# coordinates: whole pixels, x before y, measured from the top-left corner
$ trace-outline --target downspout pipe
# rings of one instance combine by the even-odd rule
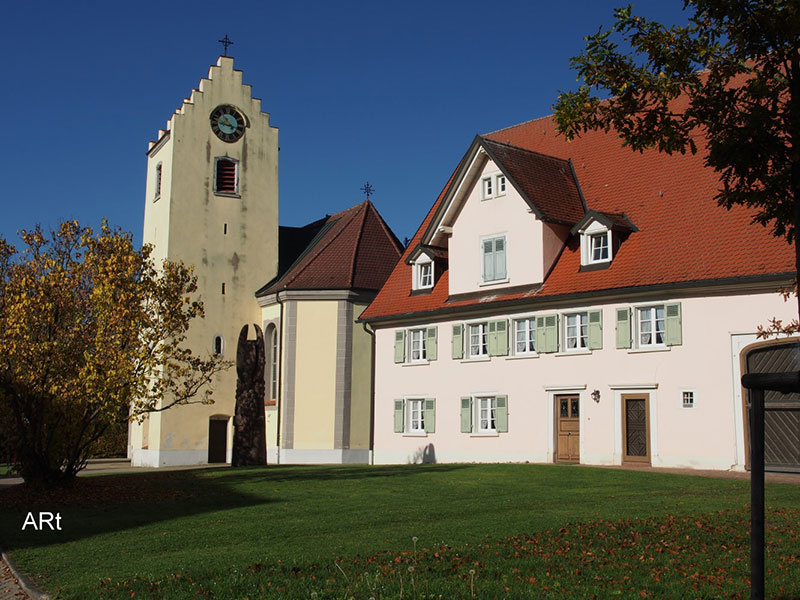
[[[279,290],[276,294],[276,302],[280,305],[278,366],[277,371],[277,411],[276,436],[276,464],[281,464],[281,436],[282,430],[281,426],[283,409],[283,398],[282,394],[283,386],[283,374],[282,369],[283,363],[284,341],[284,305],[281,299]]]
[[[370,380],[370,425],[369,448],[369,464],[374,466],[374,437],[375,415],[375,389],[376,347],[375,331],[367,321],[361,323],[364,330],[371,338],[371,357]]]

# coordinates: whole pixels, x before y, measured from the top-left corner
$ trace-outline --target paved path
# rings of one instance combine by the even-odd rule
[[[0,557],[0,600],[28,600],[29,596],[21,589],[17,580],[12,574],[5,562]]]

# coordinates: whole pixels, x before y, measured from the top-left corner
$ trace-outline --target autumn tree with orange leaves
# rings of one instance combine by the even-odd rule
[[[157,267],[151,257],[152,247],[134,248],[131,235],[104,225],[98,233],[69,220],[47,236],[40,228],[19,232],[24,246],[21,252],[0,237],[0,432],[16,454],[16,468],[27,482],[68,483],[85,465],[93,445],[112,424],[183,404],[213,402],[210,384],[215,373],[230,366],[218,356],[196,356],[183,345],[191,320],[203,317],[203,304],[190,298],[196,290],[196,278],[185,264],[166,261]]]

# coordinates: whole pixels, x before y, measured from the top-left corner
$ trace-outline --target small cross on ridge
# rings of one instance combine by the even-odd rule
[[[227,53],[228,47],[234,44],[235,43],[231,41],[226,33],[225,37],[217,41],[222,44],[224,48],[224,52],[223,56],[227,56]]]
[[[374,189],[369,182],[366,182],[364,186],[359,189],[365,193],[367,201],[368,200],[369,200],[371,195],[373,194],[375,190]]]

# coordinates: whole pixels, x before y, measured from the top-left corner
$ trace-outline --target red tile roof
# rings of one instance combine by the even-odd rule
[[[323,222],[310,225],[319,226],[319,232],[285,273],[256,292],[258,297],[284,290],[339,289],[378,290],[384,283],[402,254],[402,245],[369,200],[328,217]]]
[[[542,285],[526,289],[494,289],[483,298],[473,296],[448,299],[448,272],[443,273],[430,294],[411,295],[411,266],[400,261],[372,304],[360,315],[363,320],[379,320],[405,315],[525,299],[535,300],[570,294],[596,293],[633,288],[719,280],[735,281],[741,278],[793,273],[793,251],[784,239],[774,237],[769,229],[752,223],[753,211],[742,206],[726,210],[718,206],[714,198],[720,186],[718,175],[704,165],[704,146],[702,136],[696,138],[700,151],[695,155],[665,155],[654,150],[639,153],[623,146],[614,132],[589,132],[570,142],[556,134],[553,117],[544,117],[488,134],[485,138],[571,161],[588,208],[608,214],[625,214],[639,230],[630,234],[607,269],[580,273],[580,249],[575,237],[567,246]],[[406,250],[416,248],[434,212],[448,191],[445,187]]]

